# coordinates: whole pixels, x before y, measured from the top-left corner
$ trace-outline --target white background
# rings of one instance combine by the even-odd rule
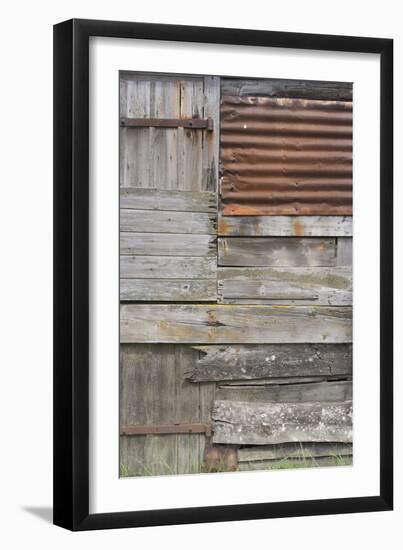
[[[1,305],[2,320],[1,371],[1,482],[0,491],[2,528],[0,532],[0,541],[5,548],[88,548],[89,543],[100,549],[118,545],[151,548],[204,548],[208,545],[244,548],[253,544],[303,549],[352,547],[377,548],[389,542],[393,548],[399,547],[403,517],[401,492],[402,482],[399,467],[403,459],[402,436],[396,441],[396,509],[393,513],[363,514],[348,516],[286,519],[248,522],[72,534],[50,525],[51,485],[51,289],[52,171],[51,162],[52,24],[71,17],[96,18],[269,29],[292,31],[391,37],[395,39],[395,98],[403,97],[403,84],[401,70],[403,55],[400,3],[385,0],[381,3],[339,1],[331,7],[323,2],[289,0],[285,3],[218,1],[203,0],[200,9],[196,3],[158,0],[140,5],[132,1],[120,2],[63,0],[59,2],[15,2],[2,11],[1,54],[2,58],[1,119],[2,142],[0,227],[2,260]],[[401,102],[396,101],[396,183],[402,178],[402,164],[398,156],[403,147]],[[401,325],[399,311],[396,327],[396,397],[403,380],[399,368],[403,345],[398,342]],[[402,434],[402,407],[400,398],[396,408],[396,435]],[[402,193],[396,185],[395,213],[402,207]],[[401,243],[398,237],[403,228],[396,215],[396,252]],[[396,273],[396,280],[402,279],[401,264]],[[396,303],[401,305],[401,298],[396,291]]]
[[[92,209],[90,218],[91,284],[90,407],[90,473],[90,509],[92,513],[228,504],[368,496],[379,493],[379,408],[373,405],[379,402],[379,77],[379,55],[336,53],[209,45],[92,38],[90,44],[90,191]],[[353,200],[354,212],[353,334],[354,394],[354,467],[340,468],[320,468],[271,472],[228,473],[219,475],[166,476],[122,479],[117,478],[119,467],[118,433],[119,283],[119,202],[118,105],[119,101],[118,72],[120,68],[134,70],[179,73],[189,73],[273,77],[354,82],[353,138],[354,164]],[[370,310],[368,316],[368,296],[372,296]]]

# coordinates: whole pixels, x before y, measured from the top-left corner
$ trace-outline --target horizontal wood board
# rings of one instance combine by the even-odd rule
[[[274,402],[278,403],[285,402],[340,402],[348,400],[352,400],[352,381],[327,381],[325,382],[288,384],[278,385],[271,385],[255,387],[247,386],[240,387],[228,386],[219,386],[216,392],[215,396],[217,400],[230,401],[265,402]]]
[[[150,189],[129,187],[128,188],[120,188],[120,207],[125,209],[148,210],[165,211],[188,212],[196,212],[213,213],[217,211],[217,195],[213,192],[164,190],[156,188]]]
[[[352,217],[344,216],[226,216],[220,215],[218,222],[218,236],[236,236],[259,237],[267,236],[278,237],[352,237]]]
[[[260,379],[295,379],[307,377],[344,377],[352,375],[352,344],[289,344],[281,343],[279,344],[265,345],[197,346],[196,348],[201,354],[200,358],[192,365],[192,369],[185,373],[187,379],[194,382],[212,381],[216,382],[237,380],[248,381],[256,381]]]
[[[340,403],[255,403],[236,401],[215,401],[212,416],[214,422],[213,431],[213,442],[221,444],[234,444],[247,445],[276,444],[290,442],[333,442],[352,443],[352,402],[348,401]]]
[[[303,305],[311,304],[316,305],[352,305],[352,272],[350,267],[278,268],[257,268],[218,268],[218,300],[222,303],[255,303],[288,304],[293,303]]]
[[[332,266],[336,265],[336,240],[329,238],[287,238],[265,237],[257,238],[247,237],[218,238],[218,262],[220,266],[250,266],[295,267]]]
[[[184,212],[160,211],[120,209],[120,232],[134,232],[145,233],[143,232],[178,234],[178,239],[180,239],[180,234],[205,234],[216,235],[216,217],[214,213]]]
[[[127,301],[158,302],[170,301],[187,302],[197,302],[216,301],[217,295],[217,290],[216,281],[212,279],[203,280],[187,279],[124,279],[120,278],[120,301]]]
[[[322,343],[342,343],[351,342],[352,333],[351,320],[352,311],[350,307],[267,306],[205,305],[120,305],[120,342],[156,343]]]

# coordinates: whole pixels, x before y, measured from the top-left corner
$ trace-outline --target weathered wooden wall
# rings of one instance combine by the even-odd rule
[[[120,412],[121,434],[120,459],[122,475],[148,475],[277,467],[286,459],[299,465],[350,464],[352,460],[352,218],[348,216],[225,215],[218,191],[220,120],[220,85],[226,94],[230,88],[244,97],[251,93],[279,97],[294,97],[299,88],[307,98],[352,100],[350,84],[324,83],[302,85],[277,81],[239,81],[210,77],[154,76],[129,73],[121,75],[120,260],[121,337]]]
[[[120,116],[125,122],[121,128],[120,165],[120,301],[139,315],[142,310],[138,302],[217,302],[217,249],[216,240],[220,79],[213,77],[181,77],[131,74],[120,75]],[[122,475],[148,475],[200,472],[206,436],[203,432],[195,433],[175,433],[188,426],[190,431],[205,423],[211,426],[211,416],[213,383],[193,384],[185,380],[184,374],[198,359],[200,353],[189,346],[177,345],[145,345],[147,340],[138,334],[133,338],[126,338],[121,328],[120,392],[120,416],[121,432],[130,427],[146,433],[139,435],[121,435],[120,460]],[[211,121],[206,129],[189,127],[193,119]],[[154,428],[171,433],[151,434]]]

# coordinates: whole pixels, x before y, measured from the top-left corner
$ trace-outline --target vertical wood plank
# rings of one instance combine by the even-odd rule
[[[353,256],[353,242],[352,238],[346,237],[341,237],[337,239],[337,266],[352,266]]]
[[[196,131],[183,128],[178,128],[178,188],[185,190],[202,190],[202,161],[203,139],[203,131]],[[203,81],[200,79],[183,79],[180,83],[180,118],[203,118]]]
[[[120,361],[120,421],[121,425],[167,424],[175,422],[176,372],[175,358],[173,346],[150,346],[146,345],[134,346],[121,346]],[[143,475],[175,473],[177,469],[177,452],[176,435],[166,435],[162,436],[148,435],[123,437],[121,464],[123,471],[127,470],[130,475]]]
[[[187,347],[183,346],[175,346],[176,387],[175,412],[175,422],[182,423],[196,423],[200,421],[199,400],[199,387],[191,384],[185,379],[185,373],[196,360],[198,352]],[[192,473],[196,473],[200,471],[200,434],[177,434],[177,471],[179,474]]]
[[[220,78],[215,76],[204,76],[204,118],[210,118],[213,120],[214,128],[212,132],[204,132],[203,157],[203,185],[202,189],[216,192],[218,188],[219,156],[220,100]]]

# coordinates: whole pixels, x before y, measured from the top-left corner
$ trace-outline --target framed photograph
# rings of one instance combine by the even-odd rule
[[[54,26],[54,524],[73,530],[82,530],[390,510],[393,505],[393,306],[393,41],[384,39],[72,19]]]

